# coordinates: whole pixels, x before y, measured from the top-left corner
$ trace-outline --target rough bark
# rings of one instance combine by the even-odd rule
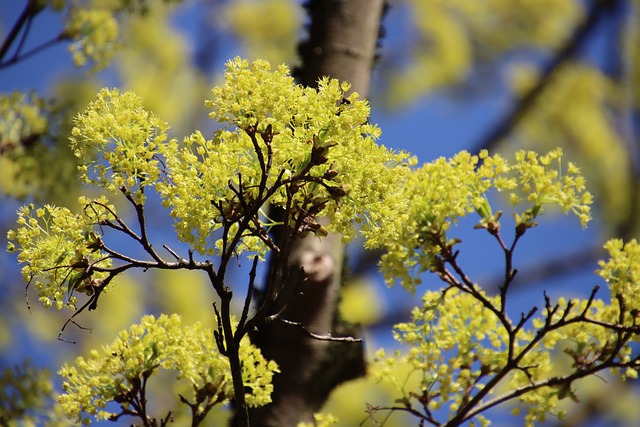
[[[342,382],[363,375],[365,369],[362,344],[356,343],[343,343],[323,341],[311,338],[300,328],[280,322],[271,322],[252,333],[252,339],[262,350],[264,355],[278,363],[282,372],[274,378],[273,403],[265,407],[251,410],[251,425],[259,427],[294,426],[301,421],[312,421],[313,414],[319,411],[332,389]],[[312,0],[306,5],[310,19],[308,39],[300,45],[301,66],[296,72],[297,79],[302,85],[315,86],[320,77],[328,76],[352,83],[352,89],[366,98],[369,88],[385,0]],[[342,278],[342,264],[344,249],[339,235],[330,235],[325,238],[310,237],[300,240],[294,245],[289,258],[290,272],[300,271],[302,266],[308,279],[301,285],[296,285],[297,277],[291,277],[285,288],[294,295],[281,317],[287,320],[300,323],[310,332],[322,335],[337,335],[347,333],[336,320],[336,310]]]

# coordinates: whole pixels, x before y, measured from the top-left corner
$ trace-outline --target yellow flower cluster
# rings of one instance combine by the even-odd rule
[[[297,85],[284,65],[272,71],[268,62],[259,60],[253,63],[237,58],[228,63],[225,84],[213,90],[214,98],[206,103],[213,109],[211,115],[226,126],[207,140],[199,130],[186,139],[183,147],[167,137],[168,124],[143,106],[143,102],[135,93],[103,88],[85,110],[75,118],[71,139],[72,152],[83,162],[80,167],[83,180],[117,194],[123,193],[141,207],[145,202],[144,188],[155,187],[174,218],[178,236],[200,254],[219,254],[226,251],[264,253],[267,249],[266,232],[272,223],[264,214],[269,204],[284,207],[289,214],[288,223],[294,233],[315,233],[322,236],[329,230],[343,233],[345,240],[356,235],[353,221],[375,223],[381,218],[393,216],[398,205],[397,178],[407,173],[406,154],[396,154],[375,142],[381,131],[368,122],[369,106],[354,93],[345,99],[349,84],[323,78],[317,89]],[[102,275],[86,275],[87,263],[99,262],[99,267],[107,268],[110,264],[95,247],[99,239],[90,229],[105,219],[114,220],[115,210],[98,207],[108,205],[105,200],[84,203],[91,206],[78,215],[63,208],[46,207],[42,216],[49,224],[70,223],[52,230],[41,227],[28,206],[21,211],[20,228],[9,235],[21,249],[20,261],[29,262],[24,271],[26,280],[34,278],[45,304],[62,307],[65,293],[61,285],[67,282],[66,296],[71,297],[74,289],[90,289]],[[328,228],[315,221],[319,216],[328,216],[331,222]],[[103,215],[86,216],[97,210]],[[75,298],[65,302],[72,307]],[[213,233],[222,228],[223,235]]]
[[[403,209],[396,208],[390,216],[379,215],[379,223],[371,223],[365,230],[368,247],[386,247],[387,252],[382,259],[382,268],[390,285],[398,280],[411,291],[421,282],[419,274],[425,271],[437,271],[440,265],[439,255],[444,246],[453,246],[458,240],[447,236],[452,224],[471,213],[475,212],[481,217],[477,227],[494,231],[499,230],[501,212],[494,213],[489,202],[490,191],[505,192],[513,205],[525,205],[523,209],[514,213],[517,232],[521,234],[537,224],[533,221],[550,205],[559,205],[563,212],[575,213],[584,228],[590,218],[591,195],[585,190],[585,181],[578,169],[571,162],[564,171],[561,164],[562,151],[558,149],[541,156],[533,152],[519,151],[515,156],[515,161],[511,165],[500,155],[489,156],[485,150],[476,157],[464,151],[449,159],[439,158],[412,172],[397,173],[396,177],[400,182],[399,189],[393,201],[402,203]]]
[[[450,407],[452,416],[462,402],[483,388],[483,382],[477,380],[504,365],[506,358],[506,345],[508,339],[497,318],[486,314],[484,307],[471,295],[452,289],[444,294],[440,292],[427,292],[423,298],[423,306],[414,308],[411,322],[395,325],[394,338],[409,348],[408,353],[403,356],[398,353],[394,356],[388,357],[382,349],[377,352],[374,373],[376,379],[390,382],[398,387],[407,403],[411,401],[410,392],[418,392],[417,399],[421,399],[430,411]],[[406,378],[398,378],[398,365],[408,365],[412,376],[419,378],[418,384]],[[518,340],[525,339],[524,333],[519,335]],[[405,384],[410,384],[411,390],[405,390]],[[489,297],[490,302],[498,302]],[[475,421],[483,422],[481,417]]]
[[[149,8],[162,2],[159,0],[126,0],[115,2],[106,2],[75,0],[71,0],[65,18],[65,27],[62,36],[73,41],[69,47],[74,64],[78,67],[82,67],[90,63],[93,70],[99,70],[108,65],[122,45],[120,24],[118,19],[125,13],[142,15],[148,12]],[[55,10],[60,10],[64,5],[62,1],[56,0],[51,2],[51,7]],[[182,0],[162,0],[163,3],[178,2]]]
[[[476,400],[465,415],[481,424],[489,422],[481,414],[492,406],[490,401],[497,399],[519,404],[526,408],[525,420],[527,427],[543,421],[550,414],[563,417],[565,408],[560,402],[566,398],[577,399],[572,388],[572,381],[560,380],[563,376],[575,375],[580,378],[582,373],[612,359],[615,363],[626,364],[630,362],[630,347],[626,343],[616,354],[614,348],[620,337],[616,331],[615,316],[618,310],[600,300],[559,300],[545,309],[541,316],[533,318],[528,327],[517,327],[499,313],[500,297],[490,297],[476,288],[484,303],[474,294],[455,288],[449,288],[445,291],[425,293],[422,307],[413,308],[412,321],[395,325],[394,338],[408,348],[407,353],[388,356],[382,349],[377,352],[373,378],[391,383],[401,394],[401,403],[426,413],[449,407],[449,418],[453,418],[472,401]],[[637,378],[637,365],[630,365],[622,373],[623,378]],[[553,367],[560,363],[558,357],[565,360],[570,367],[561,373]],[[640,260],[636,255],[634,260],[619,261],[621,265],[637,265]],[[634,324],[633,318],[624,322],[627,327]],[[615,368],[611,372],[620,374],[619,369]]]
[[[104,220],[112,219],[116,209],[109,204],[105,196],[91,201],[81,196],[80,203],[85,207],[81,213],[75,214],[66,208],[49,205],[37,209],[32,205],[21,207],[18,213],[18,228],[7,232],[8,248],[9,253],[19,249],[18,261],[26,264],[22,269],[23,279],[28,283],[34,282],[41,303],[47,308],[53,306],[58,309],[66,307],[74,309],[77,299],[74,293],[81,292],[91,295],[94,291],[94,287],[100,285],[107,273],[93,271],[93,267],[106,268],[111,267],[111,261],[100,249],[100,237],[93,231],[95,226]]]
[[[114,193],[124,188],[133,193],[140,203],[145,202],[142,190],[145,186],[153,186],[159,178],[161,169],[158,158],[159,146],[166,142],[169,125],[154,114],[144,109],[142,99],[131,92],[120,93],[118,89],[102,89],[98,94],[96,100],[90,103],[86,111],[75,118],[70,140],[74,154],[86,162],[80,168],[84,180],[104,188]],[[96,152],[99,156],[96,160],[88,161]]]
[[[228,359],[219,353],[212,331],[198,323],[191,326],[183,326],[180,317],[175,315],[162,315],[156,319],[152,316],[142,317],[141,323],[131,326],[129,330],[121,332],[115,341],[100,351],[93,350],[87,358],[78,357],[73,365],[64,365],[59,372],[64,379],[63,386],[64,393],[58,400],[68,417],[84,424],[90,424],[90,417],[100,420],[109,419],[114,413],[105,410],[106,404],[113,401],[118,402],[124,407],[132,401],[142,386],[153,373],[160,369],[175,371],[178,379],[191,382],[193,392],[188,401],[201,403],[201,409],[210,404],[223,404],[233,397],[233,388]],[[243,362],[243,378],[247,387],[246,399],[249,406],[263,406],[271,401],[272,375],[279,370],[274,362],[265,360],[258,349],[245,340],[240,345],[240,358]]]
[[[532,207],[524,211],[522,215],[516,218],[517,223],[531,220],[538,216],[543,206],[554,204],[559,205],[563,213],[571,212],[577,216],[584,229],[591,218],[589,206],[592,202],[592,195],[586,191],[586,182],[580,171],[573,163],[569,162],[565,172],[562,167],[562,151],[558,149],[541,156],[531,151],[518,151],[515,156],[517,163],[512,167],[517,176],[518,188],[525,196],[520,196],[516,191],[510,194],[511,204],[517,204],[524,198]],[[558,166],[553,168],[553,162]]]
[[[295,226],[296,215],[327,216],[331,221],[330,230],[341,232],[347,238],[354,236],[353,219],[363,220],[364,216],[382,206],[384,197],[393,187],[396,166],[403,162],[407,155],[393,153],[374,141],[381,134],[377,127],[368,123],[369,106],[354,93],[345,99],[348,84],[324,78],[317,89],[303,87],[294,83],[287,67],[283,65],[272,71],[269,63],[262,60],[251,62],[237,58],[228,62],[224,85],[213,89],[214,98],[206,103],[213,109],[211,115],[226,126],[208,139],[199,131],[185,139],[185,149],[179,149],[177,144],[169,143],[164,153],[167,159],[168,180],[157,185],[166,207],[171,207],[180,238],[189,243],[200,253],[209,253],[224,250],[222,238],[213,244],[210,236],[228,220],[241,222],[246,215],[252,215],[251,204],[265,205],[269,203],[286,208],[292,213],[290,225]],[[239,252],[247,250],[263,253],[265,248],[256,236],[243,236],[242,244],[235,249]]]
[[[44,134],[47,130],[48,122],[44,112],[44,101],[33,94],[29,95],[23,93],[16,92],[9,94],[0,94],[0,152],[4,152],[27,145],[27,141]]]
[[[99,69],[105,67],[111,60],[117,50],[119,25],[112,10],[106,9],[89,9],[74,7],[70,11],[65,28],[65,36],[75,41],[69,47],[74,64],[78,67],[84,67],[89,61],[93,61],[93,69]]]
[[[635,239],[625,243],[620,239],[612,239],[606,243],[604,247],[608,251],[610,258],[606,261],[600,261],[597,274],[607,282],[614,298],[623,298],[625,309],[625,321],[632,322],[640,316],[640,288],[638,285],[640,282],[640,246]],[[616,315],[621,314],[617,311]]]

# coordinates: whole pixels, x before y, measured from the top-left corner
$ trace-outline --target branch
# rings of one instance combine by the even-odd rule
[[[604,251],[600,243],[582,248],[575,252],[559,257],[554,257],[519,269],[519,271],[516,289],[527,289],[521,285],[539,282],[544,282],[550,278],[573,273],[579,269],[594,266],[598,260],[602,258]],[[498,283],[502,283],[502,278],[497,278],[486,280],[490,285],[484,288],[490,293],[499,287]]]
[[[5,39],[0,47],[0,66],[6,66],[1,62],[18,35],[22,29],[24,25],[27,25],[27,30],[25,30],[25,35],[23,35],[23,40],[26,36],[26,32],[28,31],[29,23],[42,9],[37,7],[34,1],[27,1],[27,3]],[[14,57],[19,54],[19,48]]]
[[[499,396],[484,404],[476,406],[473,410],[469,411],[466,416],[459,420],[447,422],[446,426],[455,426],[471,419],[477,415],[493,407],[540,388],[547,387],[552,387],[561,385],[570,384],[577,380],[594,374],[608,368],[614,367],[618,364],[608,363],[607,362],[597,365],[595,365],[588,369],[577,370],[568,375],[549,378],[545,380],[531,383],[531,385],[517,389]]]
[[[65,39],[64,32],[55,37],[32,48],[26,52],[21,54],[22,47],[27,37],[34,18],[42,9],[33,5],[37,2],[29,1],[18,20],[14,24],[14,26],[0,48],[0,69],[8,67],[18,62],[36,54],[60,42]],[[2,61],[23,25],[26,25],[25,29],[15,53],[9,60],[2,62]],[[25,18],[25,13],[27,14]]]
[[[254,291],[256,272],[259,258],[256,254],[253,261],[252,267],[249,274],[249,282],[244,304],[243,309],[239,323],[236,330],[241,330],[244,326],[247,319],[252,297]]]
[[[500,233],[500,228],[499,224],[486,228],[487,232],[496,239],[504,254],[505,262],[504,278],[501,285],[499,286],[500,294],[500,312],[506,315],[506,309],[507,295],[511,285],[518,271],[513,268],[513,255],[518,241],[523,234],[516,232],[513,242],[509,248],[506,245]]]
[[[307,330],[304,325],[298,322],[295,322],[280,318],[276,319],[285,324],[296,327],[302,331],[305,335],[316,340],[324,341],[339,342],[347,342],[356,343],[363,342],[362,338],[346,337],[335,337],[331,335],[322,335],[316,334]]]
[[[442,273],[448,277],[446,282],[456,287],[462,291],[470,294],[480,302],[497,317],[510,336],[513,332],[513,326],[505,313],[493,305],[482,293],[477,290],[475,285],[457,262],[457,253],[452,253],[451,247],[444,242],[440,236],[436,236],[436,242],[441,250],[441,255],[444,262],[449,263],[462,282],[458,281],[444,266]]]
[[[636,359],[624,363],[615,361],[615,357],[619,354],[620,350],[640,328],[635,325],[631,328],[627,328],[621,325],[612,325],[587,318],[587,313],[595,298],[599,287],[595,287],[592,291],[585,308],[581,313],[573,317],[569,317],[574,302],[569,301],[564,308],[562,316],[553,324],[552,319],[560,306],[556,304],[552,307],[549,297],[545,294],[547,317],[544,325],[533,338],[520,352],[517,356],[511,355],[504,367],[491,378],[488,382],[465,406],[460,408],[458,413],[445,425],[455,426],[469,420],[487,409],[542,387],[546,387],[567,384],[605,369],[617,367],[633,366],[637,363]],[[571,374],[560,377],[554,377],[538,382],[531,381],[531,385],[507,393],[484,404],[481,404],[483,398],[487,396],[509,373],[515,369],[527,370],[529,368],[520,366],[522,359],[549,333],[577,322],[593,323],[617,332],[618,336],[616,348],[609,352],[604,360],[599,358],[573,366],[577,369]],[[514,338],[510,334],[510,341]],[[598,365],[597,360],[602,360]]]
[[[425,417],[425,415],[409,406],[392,406],[388,407],[374,406],[367,404],[366,414],[367,412],[369,417],[359,424],[359,426],[363,426],[367,419],[371,419],[374,424],[372,425],[384,425],[389,418],[393,412],[398,411],[406,412],[419,418],[424,421],[426,421],[435,426],[439,426],[441,425],[437,420],[432,417]],[[389,415],[388,415],[381,424],[373,419],[373,414],[379,411],[389,411]],[[422,422],[420,425],[421,427],[425,424]]]
[[[145,218],[144,211],[144,205],[135,201],[133,197],[129,191],[123,186],[120,189],[130,203],[134,206],[138,220],[141,234],[140,238],[138,239],[147,253],[157,262],[163,262],[162,260],[152,247],[148,239],[146,228]],[[143,188],[139,191],[143,192]]]
[[[151,427],[155,425],[155,420],[152,421],[147,414],[147,410],[146,405],[147,404],[146,389],[147,381],[151,373],[147,371],[142,373],[142,383],[139,389],[138,398],[140,410],[140,417],[143,422],[145,427]]]
[[[107,226],[115,230],[120,231],[131,237],[135,240],[139,242],[141,241],[141,238],[108,206],[100,202],[94,200],[92,201],[84,207],[85,210],[94,204],[100,206],[112,215],[116,223],[113,223],[110,219],[105,220],[97,225],[102,225]],[[97,213],[94,209],[94,213],[98,214]]]
[[[163,248],[169,252],[176,260],[177,262],[181,262],[186,263],[187,261],[176,253],[174,250],[167,245],[165,244],[163,244]],[[192,253],[190,250],[190,260],[193,261],[192,257]]]
[[[102,292],[115,277],[129,269],[134,268],[141,268],[146,269],[155,268],[167,270],[185,269],[192,270],[205,270],[213,281],[217,276],[213,270],[211,262],[197,262],[193,260],[192,252],[189,250],[189,259],[188,261],[172,252],[179,260],[175,262],[157,261],[148,261],[138,260],[119,253],[104,246],[101,249],[113,257],[128,262],[115,267],[101,267],[94,265],[105,259],[97,260],[87,267],[86,273],[89,278],[93,272],[105,272],[109,275],[97,285],[91,287],[94,291],[89,300],[73,313],[63,325],[58,335],[59,341],[69,323],[74,323],[73,319],[87,308],[91,311],[96,309],[99,298]],[[66,268],[73,268],[73,266],[63,266]]]

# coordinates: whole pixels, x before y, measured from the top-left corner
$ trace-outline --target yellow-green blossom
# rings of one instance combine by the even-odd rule
[[[516,203],[521,200],[533,205],[530,209],[524,211],[522,216],[523,220],[533,219],[538,216],[544,205],[559,205],[563,213],[572,212],[580,219],[582,227],[586,227],[587,222],[591,219],[589,206],[592,202],[592,195],[586,191],[586,182],[579,170],[573,163],[569,162],[565,171],[562,167],[562,149],[557,149],[541,156],[531,151],[520,151],[515,154],[516,162],[512,167],[518,183],[518,190],[523,193],[519,198],[517,192],[512,193],[511,198],[512,203]]]
[[[500,398],[517,402],[526,408],[525,421],[527,425],[543,421],[548,415],[560,413],[560,401],[568,397],[573,397],[569,382],[555,382],[559,375],[568,375],[589,369],[613,356],[616,363],[629,363],[629,348],[626,344],[619,356],[611,353],[617,334],[614,329],[595,322],[609,322],[611,309],[600,300],[559,300],[523,328],[517,328],[511,323],[511,334],[503,322],[511,322],[507,317],[501,318],[499,314],[499,297],[490,297],[477,290],[484,302],[471,293],[450,287],[446,292],[427,292],[423,298],[423,306],[414,308],[411,321],[395,325],[394,338],[407,347],[407,353],[388,356],[382,350],[377,353],[373,376],[394,385],[400,394],[402,403],[422,410],[424,404],[431,410],[446,407],[451,408],[450,419],[456,416],[459,409],[465,405],[491,385],[489,392],[475,403],[471,411],[481,407],[491,399]],[[560,373],[554,368],[558,361],[562,357],[570,369]],[[632,379],[637,373],[636,368],[627,368],[624,374]],[[487,422],[480,412],[474,417],[479,423]]]
[[[516,161],[510,165],[501,155],[489,156],[485,150],[476,157],[464,151],[457,154],[452,159],[439,158],[411,172],[396,173],[398,189],[388,200],[401,201],[402,205],[388,215],[378,215],[380,222],[364,229],[369,247],[384,247],[387,251],[382,258],[382,269],[389,284],[399,281],[411,291],[421,282],[419,275],[425,271],[438,271],[441,264],[439,257],[444,245],[450,246],[457,242],[450,235],[452,226],[461,218],[475,212],[480,216],[478,227],[498,231],[501,211],[494,212],[488,198],[492,191],[503,192],[513,205],[524,206],[515,212],[517,232],[522,235],[526,229],[535,226],[534,220],[550,205],[559,205],[562,211],[574,213],[585,227],[590,218],[591,195],[585,190],[585,181],[576,166],[570,163],[564,171],[561,164],[561,150],[556,150],[542,156],[522,151],[516,153]]]
[[[156,7],[162,2],[158,0],[125,0],[114,2],[87,2],[83,0],[71,0],[66,13],[64,30],[62,34],[63,38],[70,39],[71,43],[67,49],[71,52],[74,63],[78,68],[90,64],[93,71],[104,68],[109,64],[125,41],[122,39],[121,22],[125,17],[129,18],[136,15],[145,15],[151,7]],[[60,11],[65,4],[59,0],[55,0],[51,2],[52,9]],[[182,0],[163,0],[162,3],[175,3]]]
[[[44,101],[34,94],[27,95],[23,93],[15,92],[8,95],[4,94],[0,95],[0,151],[9,153],[14,149],[25,148],[35,139],[41,136],[47,131],[48,125],[48,120],[44,111]]]
[[[223,404],[233,397],[234,391],[228,359],[220,354],[212,331],[198,323],[191,326],[182,326],[180,316],[175,315],[162,315],[156,319],[152,316],[144,316],[139,323],[120,333],[115,341],[99,350],[92,350],[88,357],[78,357],[73,364],[63,366],[59,373],[65,379],[62,386],[64,393],[57,399],[68,417],[88,425],[92,418],[99,420],[109,419],[115,413],[105,410],[107,403],[116,402],[125,405],[148,379],[159,369],[175,371],[178,378],[192,383],[192,394],[184,397],[190,402],[204,402],[203,396],[207,397],[206,403]],[[261,406],[270,403],[273,387],[271,383],[273,374],[279,370],[274,362],[265,360],[258,349],[245,340],[241,344],[239,352],[244,384],[249,391],[245,394],[248,406]]]
[[[619,297],[624,303],[625,312],[625,320],[632,321],[637,318],[640,308],[640,246],[635,239],[625,243],[620,239],[611,239],[603,247],[609,252],[609,259],[605,261],[600,261],[597,274],[607,282],[611,290],[614,301]]]
[[[93,62],[93,69],[99,69],[109,64],[119,45],[118,35],[119,31],[119,25],[113,11],[108,9],[91,9],[74,5],[69,12],[65,28],[64,35],[73,40],[69,48],[75,65],[79,67],[85,66],[89,61]]]
[[[354,93],[345,99],[348,84],[325,78],[319,82],[318,89],[301,87],[294,82],[287,67],[282,65],[273,70],[268,62],[261,60],[251,62],[238,58],[228,62],[224,85],[213,89],[214,98],[206,102],[213,110],[210,115],[226,126],[208,139],[199,131],[185,139],[185,149],[178,149],[177,144],[168,144],[164,153],[167,159],[168,180],[157,186],[167,207],[171,207],[180,238],[202,253],[215,253],[215,249],[222,250],[222,239],[212,243],[212,234],[227,221],[240,223],[246,215],[255,215],[254,201],[264,205],[289,206],[291,226],[298,227],[295,219],[305,215],[330,217],[330,230],[343,233],[346,238],[353,237],[355,231],[351,224],[354,219],[362,221],[382,206],[386,195],[394,188],[395,171],[407,156],[394,154],[374,141],[381,134],[377,127],[368,123],[369,105]],[[251,250],[262,253],[266,249],[254,234],[245,235],[235,251]]]
[[[37,209],[32,205],[21,207],[18,212],[18,229],[8,231],[7,236],[9,242],[7,247],[10,252],[18,250],[18,261],[26,264],[22,269],[22,275],[24,280],[35,285],[40,300],[45,307],[55,306],[58,310],[64,307],[75,308],[77,297],[73,294],[79,292],[92,294],[95,286],[99,286],[106,276],[106,272],[95,272],[94,268],[107,268],[111,266],[111,260],[101,251],[99,230],[97,226],[102,221],[114,218],[115,209],[104,196],[91,201],[81,196],[80,202],[84,207],[81,213],[73,213],[67,208],[48,205]]]
[[[134,193],[140,202],[144,201],[142,190],[145,186],[154,185],[158,179],[161,171],[161,165],[158,155],[160,150],[159,146],[166,142],[169,125],[154,114],[144,109],[142,99],[131,92],[120,93],[118,89],[104,89],[100,90],[96,100],[90,103],[86,111],[75,118],[71,141],[71,147],[77,157],[86,161],[81,168],[84,180],[100,186],[112,192],[125,188]],[[95,154],[99,154],[96,160],[91,160]]]
[[[314,421],[313,423],[308,423],[304,422],[298,423],[297,427],[329,427],[338,423],[339,420],[331,414],[321,413],[317,413],[313,415]]]

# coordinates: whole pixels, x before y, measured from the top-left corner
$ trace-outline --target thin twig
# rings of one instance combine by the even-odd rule
[[[362,338],[346,337],[335,337],[331,335],[321,335],[308,331],[302,323],[290,321],[282,318],[278,318],[277,320],[285,324],[296,327],[302,331],[306,335],[311,338],[322,341],[341,342],[345,342],[356,343],[363,342]]]
[[[15,55],[10,59],[5,62],[0,62],[0,69],[6,68],[30,57],[59,43],[65,38],[61,35],[42,43],[39,45],[18,56]]]
[[[38,9],[34,9],[33,2],[29,1],[27,3],[11,29],[0,47],[0,63],[4,57],[27,21],[38,13]],[[4,64],[0,64],[0,66],[4,66]]]
[[[252,267],[249,274],[249,282],[247,292],[245,299],[240,321],[237,328],[239,330],[243,329],[246,322],[254,290],[256,274],[259,257],[256,255],[253,261]]]
[[[278,320],[292,302],[300,287],[306,279],[304,272],[304,268],[301,267],[295,286],[291,293],[283,292],[282,289],[276,289],[276,280],[267,290],[268,294],[254,316],[250,321],[252,327],[258,327],[263,324],[269,323]],[[282,275],[279,280],[283,283],[289,283],[289,278],[288,263],[285,261]],[[267,316],[266,314],[276,306],[277,311]],[[282,259],[288,259],[288,254],[287,257]],[[280,307],[277,306],[281,303]]]
[[[176,260],[178,262],[183,263],[187,263],[187,260],[186,260],[178,255],[176,252],[167,245],[165,244],[163,244],[163,248],[169,252]]]
[[[224,344],[224,333],[221,316],[219,311],[215,302],[212,304],[216,318],[217,328],[214,332],[214,338],[216,342],[218,349],[222,355],[227,356],[227,350]]]
[[[160,256],[156,252],[152,247],[151,243],[149,242],[146,227],[146,223],[144,211],[144,205],[138,202],[133,198],[132,194],[126,187],[122,186],[120,190],[126,198],[134,207],[138,221],[140,229],[140,236],[139,241],[142,245],[146,252],[155,260],[160,263],[164,262]],[[143,188],[139,191],[143,192]]]

